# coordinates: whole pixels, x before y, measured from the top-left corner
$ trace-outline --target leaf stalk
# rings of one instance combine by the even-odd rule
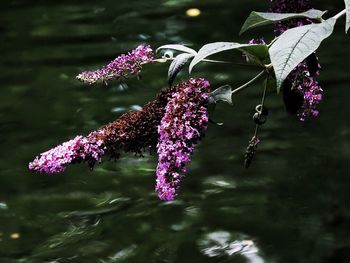
[[[240,92],[244,90],[252,84],[264,76],[268,74],[268,69],[266,69],[262,71],[249,81],[232,91],[232,95]]]
[[[345,15],[346,13],[346,9],[343,10],[334,16],[332,17],[337,20],[338,19]]]

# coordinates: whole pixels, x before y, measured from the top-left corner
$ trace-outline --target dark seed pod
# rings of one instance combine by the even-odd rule
[[[254,136],[249,142],[249,144],[246,150],[244,157],[244,166],[245,168],[249,168],[255,155],[257,148],[258,145],[260,141],[257,137]]]
[[[255,113],[253,116],[253,120],[255,124],[260,125],[264,124],[264,122],[265,124],[267,119],[265,115],[262,115],[258,113]]]

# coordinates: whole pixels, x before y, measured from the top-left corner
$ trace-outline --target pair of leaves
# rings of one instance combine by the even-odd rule
[[[156,53],[163,49],[170,49],[182,52],[184,52],[176,56],[170,65],[168,71],[168,83],[170,87],[173,83],[173,82],[178,74],[183,68],[197,53],[196,51],[188,47],[182,45],[176,44],[170,44],[168,45],[164,45],[160,47],[156,50]]]
[[[175,59],[174,59],[169,67],[168,72],[168,83],[170,87],[178,74],[183,68],[187,63],[190,60],[195,56],[192,54],[186,53],[182,53],[175,57]]]
[[[270,57],[275,73],[278,93],[283,82],[296,66],[303,61],[310,55],[317,50],[323,40],[330,36],[332,34],[336,20],[335,18],[331,18],[320,23],[307,25],[290,29],[286,31],[281,35],[278,38],[272,45],[269,50]]]
[[[157,51],[164,49],[170,49],[178,51],[183,52],[175,57],[170,66],[168,71],[168,75],[169,85],[173,85],[172,84],[175,78],[185,65],[188,62],[192,59],[192,61],[189,67],[189,71],[191,72],[194,66],[209,56],[215,54],[225,51],[234,49],[239,50],[243,53],[247,55],[251,60],[258,64],[263,65],[262,61],[268,57],[268,49],[267,45],[263,44],[243,44],[231,42],[216,42],[205,45],[197,52],[192,49],[182,45],[165,45],[158,48]],[[216,60],[211,62],[217,62]]]
[[[232,42],[215,42],[204,45],[199,51],[192,61],[189,67],[189,71],[191,72],[195,65],[202,61],[207,57],[214,54],[229,50],[238,50],[252,58],[260,64],[262,65],[262,61],[268,57],[268,49],[267,45],[263,44],[243,44]]]
[[[240,34],[241,34],[248,30],[261,26],[267,25],[286,20],[294,18],[307,18],[317,20],[321,20],[323,15],[328,11],[322,11],[314,9],[310,9],[310,10],[300,13],[273,13],[253,12],[251,13],[243,25],[241,29]],[[344,1],[348,1],[350,0],[346,0]]]

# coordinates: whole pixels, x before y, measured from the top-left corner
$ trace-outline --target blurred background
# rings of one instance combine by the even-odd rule
[[[14,0],[1,3],[0,19],[0,262],[182,262],[255,262],[350,262],[350,177],[349,170],[350,152],[349,99],[349,36],[344,35],[344,21],[338,22],[334,35],[323,43],[318,53],[322,66],[320,80],[325,92],[319,118],[303,123],[286,114],[281,96],[269,94],[266,103],[270,110],[268,121],[260,132],[261,144],[251,169],[243,169],[243,153],[255,129],[251,117],[260,101],[261,87],[257,85],[234,97],[234,107],[219,103],[214,119],[225,124],[220,126],[211,125],[204,140],[197,148],[177,201],[166,203],[159,201],[154,192],[156,156],[149,156],[139,159],[127,155],[116,162],[100,164],[91,173],[85,165],[71,166],[65,173],[53,176],[31,174],[28,170],[28,163],[38,154],[79,134],[86,134],[115,119],[127,110],[138,108],[151,99],[167,82],[167,63],[144,66],[142,82],[132,78],[127,84],[112,83],[108,86],[84,86],[74,78],[82,70],[95,69],[142,43],[149,43],[154,48],[164,44],[175,43],[187,44],[196,49],[209,42],[222,41],[245,42],[254,37],[267,36],[267,41],[272,39],[272,27],[251,31],[239,38],[238,31],[251,10],[265,11],[270,1],[252,0],[239,1],[223,0],[153,0],[49,1]],[[206,77],[215,88],[226,83],[236,87],[250,79],[257,72],[228,65],[200,64],[193,75]],[[343,9],[343,1],[320,1],[313,1],[315,9],[328,10],[331,16]],[[223,55],[224,60],[240,59],[240,55],[228,52]],[[189,78],[186,70],[180,75],[179,80]],[[196,7],[197,12],[187,12]]]

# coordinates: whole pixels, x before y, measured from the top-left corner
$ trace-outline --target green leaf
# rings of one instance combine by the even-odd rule
[[[274,13],[252,12],[247,19],[241,29],[240,34],[244,33],[244,32],[253,28],[266,25],[275,23],[276,22],[294,18],[307,18],[320,20],[322,17],[327,11],[323,11],[312,9],[302,13]]]
[[[177,75],[183,68],[188,61],[195,56],[193,54],[183,53],[175,57],[175,58],[172,62],[169,67],[168,74],[168,80],[169,86],[171,86]]]
[[[307,25],[290,29],[286,31],[281,35],[278,38],[269,49],[270,58],[274,69],[277,82],[277,91],[278,93],[283,82],[294,68],[311,54],[317,50],[323,40],[330,36],[332,34],[336,20],[333,17],[321,23]]]
[[[229,50],[236,49],[240,50],[241,52],[246,53],[257,58],[257,60],[261,61],[267,57],[268,57],[268,49],[267,45],[263,44],[243,44],[232,42],[213,42],[215,43],[210,43],[205,45],[199,50],[197,55],[194,58],[191,63],[189,67],[189,71],[191,72],[194,66],[200,62],[207,57],[214,54]]]
[[[232,87],[229,85],[224,85],[215,90],[210,93],[209,102],[210,104],[220,102],[218,101],[223,101],[228,103],[232,105]]]
[[[345,1],[346,13],[346,33],[347,33],[350,27],[350,0],[343,0]]]
[[[164,45],[158,48],[157,47],[156,53],[157,53],[162,49],[170,49],[183,52],[195,55],[198,53],[194,50],[185,46],[177,44],[167,44],[169,45]]]

